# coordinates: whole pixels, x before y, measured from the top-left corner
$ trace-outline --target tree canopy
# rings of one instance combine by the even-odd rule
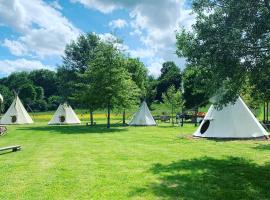
[[[181,73],[180,69],[175,63],[171,61],[166,61],[168,62],[164,62],[161,69],[161,74],[159,78],[158,77],[157,90],[156,99],[160,101],[162,101],[162,94],[167,91],[170,86],[174,86],[177,89],[179,89],[181,85]]]
[[[270,29],[270,8],[268,0],[230,0],[226,1],[222,0],[193,0],[192,5],[193,12],[196,16],[196,21],[191,32],[184,30],[177,34],[177,54],[186,58],[188,63],[194,66],[203,68],[208,73],[210,81],[208,83],[208,92],[213,95],[217,89],[222,88],[223,92],[218,104],[222,105],[235,100],[246,83],[246,78],[250,77],[251,84],[256,84],[256,80],[251,77],[258,77],[263,74],[269,77],[269,57],[270,49],[269,47],[270,37],[269,33]],[[258,92],[262,89],[259,85]]]

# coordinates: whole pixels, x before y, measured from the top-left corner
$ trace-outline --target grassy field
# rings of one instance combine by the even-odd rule
[[[207,199],[229,200],[236,199],[270,199],[270,143],[266,141],[229,141],[195,140],[188,137],[196,128],[191,125],[183,127],[172,127],[168,124],[161,124],[157,127],[126,127],[114,126],[108,131],[105,127],[105,115],[100,114],[96,116],[97,124],[96,128],[84,126],[47,126],[46,122],[51,115],[47,114],[36,117],[37,123],[33,125],[15,126],[9,126],[8,134],[0,138],[0,147],[18,144],[22,146],[22,152],[0,154],[0,199],[6,200],[33,199],[55,199],[60,200],[89,199],[114,200],[129,199],[186,199],[190,200]],[[118,122],[121,118],[115,114],[113,122]]]

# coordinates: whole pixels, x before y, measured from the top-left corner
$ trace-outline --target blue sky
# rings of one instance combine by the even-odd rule
[[[120,38],[125,42],[120,47],[132,57],[139,57],[145,64],[148,68],[150,74],[158,76],[160,72],[161,64],[165,61],[171,60],[176,62],[179,66],[183,68],[185,63],[183,58],[178,58],[175,54],[175,31],[185,28],[190,30],[192,23],[194,23],[194,17],[190,13],[190,7],[188,2],[184,0],[26,0],[0,0],[0,76],[6,76],[11,73],[17,71],[28,71],[42,68],[53,69],[62,63],[61,57],[66,44],[75,39],[80,34],[88,32],[94,32],[105,40],[116,36]]]

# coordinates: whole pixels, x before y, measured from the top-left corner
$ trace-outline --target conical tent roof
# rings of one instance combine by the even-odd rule
[[[27,112],[19,98],[18,95],[16,95],[14,100],[10,107],[9,108],[0,121],[0,124],[30,124],[34,122]]]
[[[129,125],[134,126],[154,126],[157,124],[152,116],[150,111],[145,101],[141,104],[141,105],[139,109],[134,115],[129,123]]]
[[[57,124],[80,124],[81,122],[70,105],[64,104],[60,104],[54,115],[48,124],[50,125]]]
[[[239,97],[235,104],[230,104],[225,107],[221,110],[215,109],[213,104],[209,109],[204,119],[197,130],[192,136],[198,137],[213,138],[251,138],[264,137],[269,136],[267,132],[253,114],[241,98]]]

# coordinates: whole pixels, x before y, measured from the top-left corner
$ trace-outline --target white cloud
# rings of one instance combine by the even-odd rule
[[[128,54],[129,53],[131,57],[142,58],[149,58],[154,57],[154,52],[150,49],[146,49],[141,48],[133,50],[128,50]]]
[[[103,13],[108,13],[118,9],[127,9],[130,13],[130,24],[133,30],[130,33],[131,36],[138,37],[144,48],[143,50],[131,50],[130,54],[148,57],[148,61],[154,62],[153,64],[149,63],[151,71],[153,71],[154,67],[161,68],[152,60],[160,59],[165,61],[172,60],[183,67],[185,63],[184,59],[178,58],[175,54],[176,46],[175,48],[176,39],[175,37],[176,31],[182,28],[191,29],[191,25],[194,23],[195,19],[194,15],[190,14],[192,9],[187,8],[185,4],[185,0],[147,0],[149,1],[141,0],[131,1],[123,0],[70,0],[73,2],[78,2],[91,9],[96,9]]]
[[[28,51],[24,44],[21,43],[21,42],[9,40],[7,39],[6,38],[2,44],[2,46],[7,47],[13,55],[20,56],[27,54]]]
[[[13,72],[24,71],[29,71],[37,69],[44,69],[42,68],[49,69],[54,69],[50,66],[48,66],[41,63],[40,61],[36,60],[16,59],[18,60],[0,60],[0,74],[4,74],[7,75]]]
[[[56,0],[50,3],[50,5],[56,9],[61,10],[63,9],[58,0]]]
[[[151,60],[149,61],[150,63],[148,67],[149,73],[151,75],[152,75],[157,78],[160,74],[160,71],[162,67],[162,63],[166,61],[162,59],[158,59],[156,60]]]
[[[61,55],[63,52],[65,45],[73,39],[74,39],[79,35],[80,31],[75,27],[56,9],[52,5],[48,4],[41,0],[10,0],[6,1],[4,0],[0,0],[0,23],[10,27],[21,35],[19,38],[12,40],[8,40],[5,46],[8,47],[12,54],[17,56],[21,55],[28,54],[36,55],[40,57],[48,56]],[[19,51],[15,51],[14,48],[15,45],[21,49]]]
[[[128,25],[126,21],[127,20],[121,19],[115,19],[117,20],[113,20],[109,22],[109,26],[114,29],[118,29],[116,28],[120,29],[126,27]]]

